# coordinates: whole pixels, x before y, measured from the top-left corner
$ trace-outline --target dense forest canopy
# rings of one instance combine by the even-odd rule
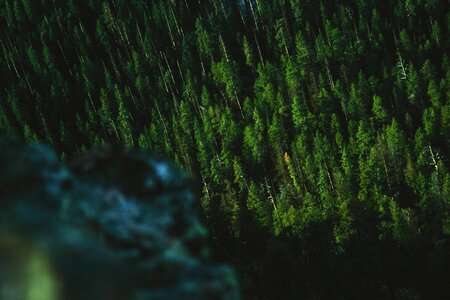
[[[450,298],[450,156],[450,5],[446,0],[332,1],[300,0],[132,0],[77,0],[57,1],[35,0],[0,0],[0,129],[20,135],[31,141],[44,141],[54,146],[64,158],[89,147],[112,143],[143,148],[169,157],[197,175],[201,182],[203,214],[221,258],[232,261],[241,273],[243,290],[249,299],[287,298],[330,299],[376,298],[378,299]]]

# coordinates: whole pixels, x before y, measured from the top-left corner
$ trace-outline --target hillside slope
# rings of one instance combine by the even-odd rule
[[[337,1],[287,0],[201,1],[197,0],[149,1],[98,0],[64,1],[5,0],[0,2],[0,128],[23,135],[29,140],[47,141],[65,158],[92,146],[111,143],[140,147],[171,158],[201,179],[203,190],[203,215],[214,237],[212,241],[221,252],[220,259],[231,260],[241,271],[245,293],[259,299],[303,297],[317,299],[382,298],[403,297],[403,293],[434,299],[450,297],[448,271],[450,264],[450,176],[449,172],[450,124],[450,4],[444,0]]]

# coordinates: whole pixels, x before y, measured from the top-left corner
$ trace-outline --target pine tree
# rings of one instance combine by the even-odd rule
[[[247,207],[253,215],[255,219],[261,226],[261,227],[269,229],[272,223],[271,211],[271,207],[269,201],[260,188],[255,182],[251,181],[248,190]]]
[[[381,97],[377,95],[374,95],[373,99],[372,112],[375,118],[380,124],[384,124],[387,121],[388,117],[388,112],[383,105]]]
[[[26,123],[24,126],[24,130],[23,134],[26,141],[31,142],[39,142],[39,139],[36,133],[32,131],[32,130]]]
[[[129,147],[134,145],[133,137],[130,123],[130,119],[128,111],[125,106],[124,100],[122,94],[116,84],[114,91],[116,100],[118,104],[118,114],[117,118],[118,126],[118,130],[120,137],[121,141],[124,145]]]

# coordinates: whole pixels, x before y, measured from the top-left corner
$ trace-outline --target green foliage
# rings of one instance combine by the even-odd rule
[[[248,197],[246,203],[247,203],[247,207],[252,214],[254,218],[262,227],[267,229],[271,228],[272,220],[271,214],[272,210],[271,205],[269,198],[265,196],[263,191],[253,182],[251,182],[248,188]]]
[[[375,119],[380,122],[383,123],[387,120],[388,116],[388,112],[384,107],[380,96],[374,95],[373,100],[372,112],[374,116]]]
[[[0,2],[0,129],[20,135],[31,141],[48,141],[66,156],[95,145],[112,143],[143,148],[167,156],[195,173],[202,181],[202,209],[220,254],[233,260],[247,279],[254,280],[244,292],[255,298],[347,299],[354,298],[399,298],[402,289],[417,290],[418,298],[449,299],[448,278],[428,265],[431,257],[444,266],[450,265],[448,256],[435,254],[450,252],[449,154],[450,140],[450,29],[448,1],[328,1],[273,0],[217,1],[106,1],[98,0],[61,2],[21,0]],[[287,276],[279,286],[272,282],[272,273],[287,265],[296,276]],[[283,262],[272,257],[275,244],[296,254]]]

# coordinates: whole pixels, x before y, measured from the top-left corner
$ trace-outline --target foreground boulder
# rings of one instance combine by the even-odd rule
[[[155,158],[145,152],[108,148],[88,153],[64,166],[50,149],[40,144],[27,144],[11,138],[0,138],[0,299],[10,300],[99,299],[239,299],[238,289],[234,272],[227,266],[213,264],[208,261],[208,248],[206,244],[206,231],[200,223],[197,196],[193,191],[190,177],[169,163]]]

